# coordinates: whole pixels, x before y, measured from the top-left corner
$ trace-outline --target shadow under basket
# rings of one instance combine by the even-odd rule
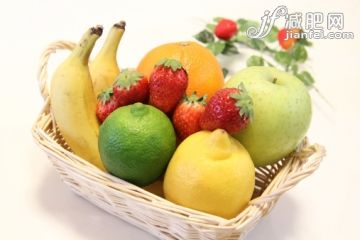
[[[262,217],[266,215],[274,206],[281,195],[296,185],[300,181],[313,173],[318,167],[325,154],[325,148],[317,144],[310,145],[306,138],[296,150],[287,157],[272,165],[256,169],[256,185],[253,197],[246,209],[234,218],[229,220],[209,214],[183,207],[175,204],[153,193],[122,180],[102,171],[86,161],[72,153],[57,129],[50,112],[50,100],[47,88],[47,66],[50,55],[60,49],[66,49],[71,50],[75,44],[67,41],[61,41],[50,44],[41,57],[38,77],[40,89],[45,101],[45,105],[32,128],[32,134],[36,142],[52,162],[63,182],[67,185],[76,193],[106,211],[148,232],[161,239],[184,239],[188,240],[207,239],[243,239],[251,229],[252,230]]]

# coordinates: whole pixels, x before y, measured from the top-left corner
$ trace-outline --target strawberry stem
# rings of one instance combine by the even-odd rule
[[[179,60],[173,59],[163,58],[165,59],[161,59],[156,65],[157,66],[163,66],[167,68],[171,68],[174,72],[182,68],[183,68],[181,62],[177,61]]]
[[[114,83],[115,86],[126,88],[128,89],[129,88],[133,85],[137,83],[143,76],[141,73],[135,70],[131,69],[123,69],[116,79]]]
[[[108,101],[109,101],[113,94],[113,89],[114,88],[110,87],[106,89],[99,94],[97,98],[98,98],[98,100],[102,102],[104,104]]]
[[[200,97],[198,97],[196,91],[194,91],[192,95],[188,96],[185,96],[184,101],[190,104],[193,104],[198,103],[204,105],[206,104],[206,100],[207,96],[206,94]]]
[[[249,118],[251,122],[254,116],[253,107],[253,101],[251,97],[245,87],[242,81],[238,87],[239,93],[236,93],[230,94],[230,97],[236,100],[236,107],[238,107],[240,116],[243,118]]]

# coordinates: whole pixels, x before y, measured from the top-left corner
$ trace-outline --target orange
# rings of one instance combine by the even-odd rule
[[[138,71],[139,71],[149,78],[151,73],[158,61],[164,58],[171,58],[180,61],[187,72],[189,78],[188,87],[186,91],[186,95],[191,95],[195,90],[199,96],[208,95],[208,99],[219,89],[223,87],[224,83],[224,79],[221,66],[213,54],[206,48],[195,42],[177,42],[175,43],[167,43],[154,48],[143,57],[138,67]]]

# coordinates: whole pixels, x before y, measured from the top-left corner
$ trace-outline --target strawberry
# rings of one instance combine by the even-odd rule
[[[220,39],[224,40],[228,40],[232,38],[236,33],[238,29],[237,28],[237,24],[233,20],[225,19],[221,19],[217,24],[214,31],[215,35]]]
[[[230,134],[234,134],[245,128],[251,120],[253,113],[253,105],[252,100],[242,83],[238,88],[226,88],[218,90],[215,94],[209,101],[205,109],[204,115],[202,117],[200,121],[200,125],[203,130],[208,130],[212,131],[219,128],[226,130]]]
[[[106,119],[108,115],[118,108],[118,103],[114,97],[112,87],[108,89],[107,89],[98,95],[98,102],[96,110],[96,113],[97,117],[101,123]]]
[[[300,29],[288,29],[284,28],[279,31],[277,36],[278,40],[278,41],[280,45],[283,49],[287,50],[291,48],[292,48],[299,39],[297,38],[291,37],[290,35],[288,36],[287,37],[288,33],[293,33],[291,34],[299,33],[300,31]]]
[[[147,103],[149,96],[149,83],[147,79],[140,73],[135,70],[129,69],[124,69],[119,75],[114,82],[113,87],[114,96],[117,101],[119,106],[123,106],[138,102]]]
[[[166,113],[170,113],[174,109],[185,93],[188,83],[188,78],[187,73],[180,62],[174,59],[163,59],[156,65],[150,77],[149,83],[150,87],[150,104],[156,107]]]
[[[197,97],[196,92],[190,96],[186,96],[182,102],[177,106],[172,117],[172,121],[178,137],[180,141],[184,140],[187,137],[192,134],[201,130],[200,125],[200,120],[205,110],[206,99],[206,95],[202,97]]]

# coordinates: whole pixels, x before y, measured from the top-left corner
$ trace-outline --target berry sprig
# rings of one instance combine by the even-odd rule
[[[292,73],[296,76],[308,87],[313,87],[314,79],[310,73],[304,69],[304,64],[308,58],[307,47],[313,45],[307,39],[301,38],[291,38],[286,40],[286,31],[296,32],[299,34],[292,34],[295,36],[299,35],[300,29],[283,29],[279,30],[276,26],[272,27],[269,35],[263,39],[255,39],[247,37],[246,32],[248,28],[252,26],[259,27],[259,22],[243,19],[239,19],[236,21],[224,18],[218,17],[213,19],[213,23],[207,24],[205,29],[194,36],[197,40],[203,43],[212,51],[214,55],[234,55],[239,54],[238,46],[244,46],[250,48],[259,52],[259,54],[253,55],[248,58],[246,62],[246,66],[277,66],[288,72]],[[223,68],[224,76],[228,73],[227,69]],[[270,58],[272,60],[266,60]]]

